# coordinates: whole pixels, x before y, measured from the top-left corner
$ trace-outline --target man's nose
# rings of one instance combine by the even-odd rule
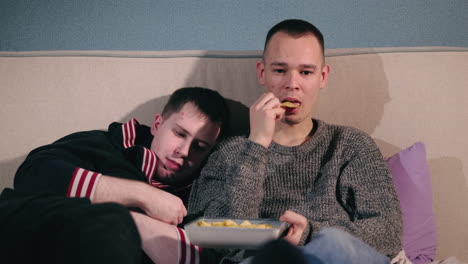
[[[287,77],[286,82],[286,86],[284,86],[288,89],[298,89],[299,87],[299,85],[300,73],[299,73],[295,71],[289,71],[286,77]]]
[[[178,147],[177,146],[176,153],[181,157],[187,157],[189,153],[191,144],[191,142],[185,141],[180,143]]]

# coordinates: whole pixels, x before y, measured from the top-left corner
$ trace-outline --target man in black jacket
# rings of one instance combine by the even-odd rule
[[[33,150],[16,172],[14,184],[15,190],[5,188],[0,198],[0,255],[4,263],[138,263],[148,258],[141,252],[141,246],[151,259],[163,263],[180,257],[177,250],[161,252],[166,247],[176,248],[186,246],[182,229],[177,228],[187,213],[185,204],[192,182],[222,133],[227,122],[227,113],[225,99],[216,92],[205,88],[189,87],[180,89],[173,93],[161,114],[156,114],[151,127],[143,126],[135,118],[126,123],[112,123],[107,131],[88,131],[71,134],[51,144]],[[159,253],[153,246],[159,244]]]

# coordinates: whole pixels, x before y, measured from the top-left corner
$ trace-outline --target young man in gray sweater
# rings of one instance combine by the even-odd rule
[[[347,263],[386,263],[401,250],[402,222],[398,199],[384,159],[373,140],[366,134],[354,128],[328,124],[313,117],[313,111],[320,90],[325,88],[330,70],[329,65],[325,64],[323,35],[315,26],[303,20],[284,20],[268,31],[262,60],[257,63],[257,78],[267,91],[250,108],[250,134],[246,137],[234,137],[222,143],[212,155],[192,189],[188,207],[189,216],[244,218],[275,218],[290,224],[290,228],[284,239],[294,245],[302,246],[305,256],[326,263],[336,262],[341,258],[348,259]],[[205,250],[226,259],[238,262],[245,257],[242,252],[234,250]],[[326,236],[327,244],[319,242]],[[338,240],[343,240],[344,248],[339,245]],[[356,257],[349,254],[353,250],[357,252]]]

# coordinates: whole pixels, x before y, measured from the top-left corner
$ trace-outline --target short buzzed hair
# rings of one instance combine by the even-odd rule
[[[263,55],[263,59],[265,59],[265,54],[270,40],[275,33],[279,32],[283,32],[293,37],[301,37],[305,35],[310,34],[316,37],[321,47],[322,52],[322,56],[324,59],[325,50],[324,43],[324,39],[323,35],[319,29],[312,24],[306,21],[298,19],[288,19],[283,21],[282,21],[275,25],[268,31],[265,42],[264,47]]]

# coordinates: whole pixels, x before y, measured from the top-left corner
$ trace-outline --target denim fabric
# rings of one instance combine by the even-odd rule
[[[336,228],[323,228],[310,243],[302,247],[295,247],[285,241],[279,240],[272,241],[261,247],[255,257],[251,257],[240,263],[245,264],[281,264],[285,263],[292,264],[300,264],[304,263],[311,264],[339,264],[343,263],[350,264],[386,264],[390,263],[390,259],[362,241],[346,232]],[[302,256],[298,255],[302,252]]]
[[[339,263],[359,264],[366,263],[379,264],[390,263],[390,259],[362,241],[348,233],[336,228],[325,228],[319,232],[313,240],[302,248],[305,257],[308,263],[318,264]]]

